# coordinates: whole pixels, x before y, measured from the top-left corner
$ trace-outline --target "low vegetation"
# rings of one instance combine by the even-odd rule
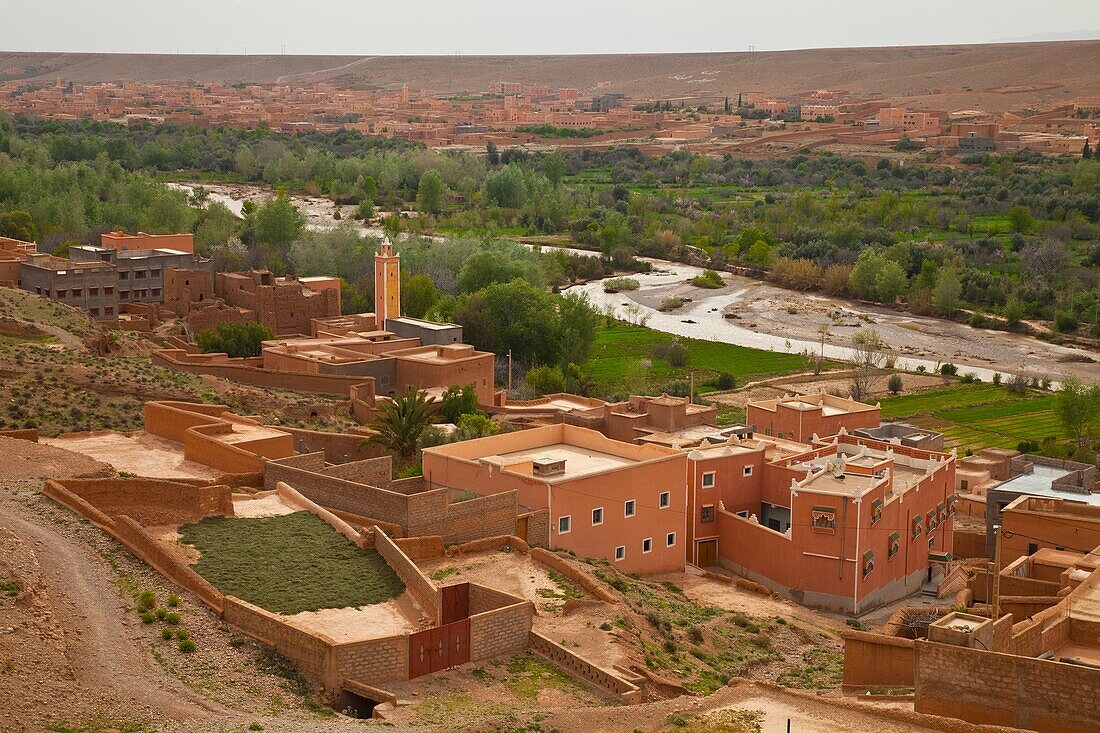
[[[288,515],[254,518],[208,517],[197,523],[180,527],[181,542],[194,546],[202,555],[194,568],[222,592],[233,595],[275,613],[290,614],[327,608],[357,607],[381,603],[396,597],[405,589],[403,584],[377,551],[362,551],[312,513],[296,512]]]

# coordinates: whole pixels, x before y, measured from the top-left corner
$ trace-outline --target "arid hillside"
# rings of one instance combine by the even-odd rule
[[[849,90],[861,95],[879,93],[886,97],[907,97],[906,106],[944,108],[974,107],[997,111],[1035,106],[1052,107],[1100,89],[1100,40],[1044,43],[806,50],[779,52],[627,55],[529,56],[414,56],[400,57],[69,54],[59,53],[0,53],[0,70],[30,79],[61,79],[78,81],[194,79],[203,82],[311,82],[324,80],[365,87],[385,87],[406,83],[414,89],[427,88],[442,93],[484,90],[492,80],[505,80],[587,90],[602,80],[612,82],[613,90],[636,96],[658,97],[735,95],[752,89],[784,94],[824,88]]]

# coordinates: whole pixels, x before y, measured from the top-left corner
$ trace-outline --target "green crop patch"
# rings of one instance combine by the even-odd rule
[[[362,550],[310,512],[296,512],[280,516],[249,518],[208,517],[197,523],[180,527],[181,542],[194,546],[203,555],[193,568],[223,593],[235,596],[272,612],[290,614],[327,608],[357,607],[381,603],[396,597],[404,591],[404,583],[375,550]]]

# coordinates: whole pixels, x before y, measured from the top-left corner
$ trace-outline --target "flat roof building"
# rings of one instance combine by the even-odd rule
[[[746,407],[746,421],[755,433],[805,442],[810,442],[814,436],[825,436],[837,434],[842,428],[851,431],[861,428],[878,428],[880,424],[880,407],[824,393],[797,395],[749,403]]]

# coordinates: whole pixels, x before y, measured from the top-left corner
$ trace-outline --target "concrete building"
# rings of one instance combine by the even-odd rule
[[[697,533],[715,517],[718,531],[696,541],[697,565],[716,555],[718,563],[799,603],[858,615],[916,592],[946,566],[950,556],[954,502],[954,456],[840,433],[798,452],[789,443],[731,439],[728,445],[689,452],[690,472],[697,480],[693,505],[698,518]]]
[[[75,263],[89,263],[98,262],[111,264],[117,274],[117,290],[119,303],[159,303],[164,301],[164,273],[166,269],[191,269],[209,262],[199,260],[190,252],[168,249],[150,249],[146,248],[118,249],[82,245],[69,247],[69,259]]]
[[[118,314],[119,296],[116,290],[118,274],[112,263],[96,260],[76,262],[36,252],[21,262],[19,283],[22,289],[65,304],[86,310],[95,319],[115,319]]]
[[[190,233],[185,233],[154,235],[141,232],[134,234],[128,234],[118,231],[101,234],[100,246],[120,252],[130,250],[150,250],[163,249],[172,250],[194,254],[194,235]]]
[[[798,395],[749,403],[746,408],[746,421],[755,433],[809,443],[814,436],[825,436],[837,434],[842,428],[851,431],[862,428],[878,428],[880,424],[880,409],[878,405],[869,405],[823,393],[807,395]]]
[[[1044,550],[1053,550],[1059,552],[1090,552],[1090,548],[1100,547],[1100,502],[1092,504],[1057,498],[1022,495],[1000,510],[1002,531],[1001,548],[1001,566],[1005,567],[1022,558],[1032,556]]]
[[[580,556],[606,559],[625,572],[654,573],[683,570],[684,562],[684,523],[687,504],[687,456],[683,452],[656,446],[641,446],[612,440],[595,431],[568,425],[553,425],[425,449],[423,453],[423,477],[427,486],[490,495],[514,490],[524,511],[548,509],[550,526],[549,547],[571,551]]]
[[[943,451],[943,434],[938,432],[902,423],[886,423],[872,428],[858,428],[851,430],[853,436],[870,438],[918,449],[934,451]]]

